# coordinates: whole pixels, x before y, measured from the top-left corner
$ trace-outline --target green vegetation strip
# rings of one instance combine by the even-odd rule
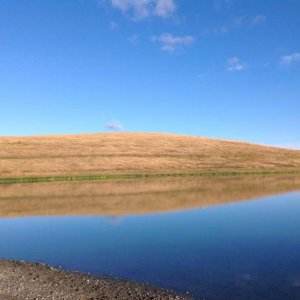
[[[64,176],[33,177],[11,178],[0,178],[0,184],[21,183],[48,182],[67,181],[99,180],[114,179],[154,178],[157,177],[174,177],[203,176],[232,176],[255,175],[263,175],[286,174],[300,174],[300,170],[273,170],[251,171],[217,171],[213,172],[183,173],[144,173],[126,174],[88,175]]]

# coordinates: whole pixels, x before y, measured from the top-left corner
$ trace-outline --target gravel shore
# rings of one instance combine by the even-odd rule
[[[153,287],[145,284],[141,284],[133,282],[120,280],[108,277],[99,277],[73,272],[64,271],[64,270],[41,264],[33,264],[22,262],[0,260],[0,299],[3,300],[18,299],[16,300],[33,299],[98,299],[169,299],[167,300],[175,299],[179,300],[184,299],[189,299],[187,296],[179,295],[169,291]]]

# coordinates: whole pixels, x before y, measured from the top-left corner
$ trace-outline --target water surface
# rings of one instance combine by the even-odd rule
[[[0,257],[59,265],[67,269],[89,272],[95,274],[116,276],[148,283],[182,292],[189,292],[198,299],[300,299],[300,191],[300,180],[296,177],[284,177],[270,177],[211,179],[188,179],[139,181],[120,182],[115,189],[113,183],[76,183],[76,186],[67,184],[60,186],[61,190],[55,185],[45,184],[41,185],[12,185],[0,188],[0,213],[4,217],[0,219]],[[23,201],[27,206],[27,215],[16,207]],[[74,207],[67,210],[65,204],[73,196]],[[45,215],[41,213],[45,202]],[[81,209],[86,212],[81,215]],[[9,209],[9,200],[12,204]]]

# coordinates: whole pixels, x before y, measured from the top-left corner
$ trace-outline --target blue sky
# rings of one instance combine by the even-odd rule
[[[267,144],[300,147],[300,0],[294,0],[130,0],[0,0],[0,135],[22,135],[64,133],[105,132],[112,130],[164,132],[250,141]]]

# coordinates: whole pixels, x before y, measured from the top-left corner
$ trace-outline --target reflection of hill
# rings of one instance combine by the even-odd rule
[[[79,182],[62,182],[6,185],[0,185],[0,217],[59,215],[113,215],[146,214],[204,207],[251,199],[289,191],[300,190],[300,176],[294,175],[282,176],[274,175],[272,176],[219,177],[152,178],[148,179],[95,181]]]

